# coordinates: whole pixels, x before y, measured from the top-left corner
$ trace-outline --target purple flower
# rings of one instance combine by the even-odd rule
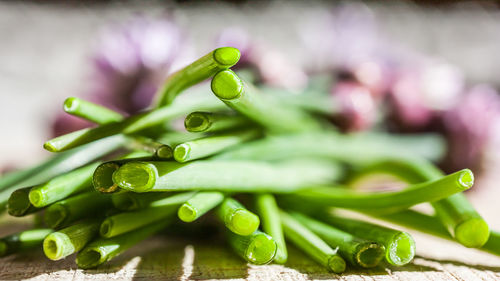
[[[450,110],[443,114],[443,122],[449,146],[449,151],[446,163],[446,169],[453,171],[464,168],[480,168],[480,164],[487,146],[495,135],[495,125],[500,119],[500,97],[497,91],[488,85],[477,85],[468,91],[466,95]]]
[[[97,41],[92,59],[92,71],[82,95],[83,98],[108,107],[126,114],[133,114],[144,109],[150,105],[157,89],[175,62],[182,53],[185,40],[179,28],[170,19],[161,19],[153,20],[142,18],[136,18],[128,22],[111,27],[104,31]],[[65,114],[57,117],[52,131],[55,136],[86,127],[90,124]]]
[[[335,118],[343,129],[347,131],[357,131],[366,130],[372,127],[376,121],[377,117],[377,104],[372,94],[368,88],[358,83],[347,81],[343,81],[336,84],[332,89],[332,94],[335,102],[338,106],[340,111],[338,116]]]

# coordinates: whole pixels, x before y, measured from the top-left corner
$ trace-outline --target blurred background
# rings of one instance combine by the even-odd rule
[[[443,165],[448,171],[467,166],[479,170],[489,158],[496,158],[494,147],[499,136],[495,127],[500,105],[497,76],[500,71],[500,14],[496,1],[352,2],[308,1],[2,1],[0,5],[0,123],[2,138],[0,166],[4,170],[33,163],[48,154],[42,150],[43,140],[90,125],[62,114],[62,103],[67,96],[77,96],[109,106],[124,113],[134,113],[147,107],[157,86],[168,74],[218,46],[227,45],[240,48],[244,56],[238,67],[251,69],[257,82],[286,89],[292,93],[299,92],[310,83],[311,77],[324,76],[330,79],[324,87],[335,98],[336,114],[331,119],[348,132],[380,129],[396,133],[421,132],[437,132],[447,139],[450,151],[454,152],[444,160]]]

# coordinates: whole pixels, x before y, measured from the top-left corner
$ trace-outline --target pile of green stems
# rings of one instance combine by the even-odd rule
[[[269,88],[258,89],[229,69],[239,61],[239,50],[225,46],[215,50],[168,77],[158,92],[153,109],[128,117],[99,105],[77,98],[68,98],[63,105],[67,113],[95,123],[95,127],[81,130],[49,140],[43,146],[57,155],[47,161],[28,169],[7,174],[0,179],[0,206],[14,216],[23,216],[44,211],[46,228],[37,228],[12,234],[0,239],[0,256],[41,248],[50,260],[59,260],[77,252],[76,263],[81,268],[94,268],[110,260],[127,249],[179,220],[189,225],[211,212],[225,229],[228,243],[239,256],[248,262],[259,265],[271,263],[285,264],[288,258],[287,243],[293,244],[312,259],[334,273],[342,273],[349,267],[371,268],[383,264],[402,266],[411,262],[415,254],[415,243],[409,233],[359,220],[337,216],[328,211],[330,207],[350,209],[461,243],[465,246],[476,248],[499,255],[500,234],[491,230],[461,192],[472,187],[474,180],[472,172],[466,169],[445,175],[432,164],[443,156],[445,148],[441,139],[433,135],[398,136],[379,133],[342,135],[324,119],[316,116],[334,114],[336,107],[327,107],[329,96],[308,88],[307,93],[293,97]],[[351,189],[347,186],[372,174],[390,174],[408,183],[407,188],[389,192],[367,192]],[[177,97],[186,89],[211,77],[211,91],[196,91]],[[407,209],[419,203],[431,203],[435,210],[433,217]],[[170,122],[183,117],[186,133],[171,128]],[[240,193],[246,194],[245,201],[238,200]]]

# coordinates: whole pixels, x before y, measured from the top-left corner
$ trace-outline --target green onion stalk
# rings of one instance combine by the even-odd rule
[[[39,247],[42,243],[46,236],[54,231],[51,229],[42,228],[34,229],[23,231],[0,238],[0,257],[28,250],[32,250],[34,248]]]
[[[44,143],[44,148],[51,152],[59,152],[64,151],[107,137],[117,135],[122,138],[126,138],[124,134],[134,134],[146,129],[154,127],[183,116],[197,110],[205,110],[209,111],[223,109],[227,107],[212,95],[200,95],[196,93],[198,95],[185,95],[170,105],[128,117],[119,122],[110,123],[91,128],[87,128],[54,138]]]
[[[216,74],[212,80],[211,84],[211,88],[214,94],[231,108],[251,119],[273,132],[282,133],[294,133],[304,131],[318,130],[321,127],[317,120],[301,109],[294,107],[275,99],[270,95],[265,95],[259,92],[256,88],[249,84],[243,82],[232,70],[223,70]]]
[[[155,201],[163,199],[167,197],[172,196],[172,193],[168,192],[143,193],[138,193],[130,192],[123,191],[123,192],[114,193],[111,197],[112,203],[115,208],[122,211],[131,211],[145,208],[150,206]]]
[[[95,190],[104,193],[112,193],[120,191],[119,187],[113,182],[112,177],[113,173],[119,169],[123,165],[128,162],[140,160],[152,160],[151,154],[141,151],[136,151],[128,154],[124,156],[117,160],[108,161],[101,164],[96,168],[92,176],[92,184]]]
[[[213,157],[219,160],[264,160],[269,161],[300,157],[324,157],[355,166],[366,166],[386,158],[401,158],[413,160],[418,156],[432,161],[436,161],[442,158],[447,150],[442,138],[432,134],[422,135],[397,136],[379,133],[361,133],[344,135],[333,132],[309,132],[295,135],[275,135],[241,145]]]
[[[119,113],[107,108],[79,98],[74,97],[70,97],[65,100],[63,106],[64,111],[67,113],[81,118],[100,125],[122,121],[125,118]]]
[[[260,224],[260,220],[258,216],[248,210],[239,202],[232,198],[226,198],[220,205],[217,209],[216,213],[220,220],[224,222],[225,226],[231,231],[236,234],[243,236],[251,235],[253,233],[257,230]]]
[[[8,214],[12,216],[19,217],[31,214],[37,212],[42,209],[34,206],[29,200],[29,194],[31,187],[23,188],[13,191],[8,200],[7,204],[7,208]]]
[[[345,261],[339,254],[337,249],[333,249],[324,241],[294,218],[281,210],[280,215],[285,235],[285,237],[303,251],[308,254],[311,258],[331,271],[335,273],[341,273],[345,271],[346,265]]]
[[[412,185],[405,189],[388,192],[362,192],[340,187],[322,187],[299,190],[292,194],[291,197],[296,200],[302,200],[319,205],[363,210],[386,209],[404,209],[420,203],[437,201],[459,192],[469,189],[473,184],[473,175],[470,170],[465,169],[432,181]]]
[[[36,185],[47,181],[54,177],[75,169],[107,154],[117,149],[126,143],[127,139],[121,136],[116,136],[107,138],[94,142],[73,150],[58,154],[46,161],[34,167],[11,174],[8,174],[0,179],[0,210],[4,209],[12,192],[20,188]]]
[[[48,259],[55,260],[60,260],[80,250],[94,238],[98,235],[99,231],[100,219],[87,219],[73,225],[51,233],[43,240],[43,250]]]
[[[94,268],[112,259],[116,256],[143,240],[151,236],[164,228],[173,221],[171,219],[166,218],[162,220],[148,225],[127,233],[111,238],[99,238],[86,245],[77,255],[76,262],[79,268],[87,269]]]
[[[174,147],[182,143],[187,142],[205,137],[207,136],[206,134],[202,133],[195,133],[176,131],[173,131],[165,133],[157,137],[157,140],[162,143],[168,144],[169,146]]]
[[[135,211],[116,214],[105,219],[100,226],[100,235],[107,238],[114,237],[143,227],[149,224],[158,222],[174,214],[179,206],[191,198],[195,193],[181,193],[156,201],[147,208]]]
[[[438,217],[442,224],[457,241],[466,247],[479,248],[487,242],[490,232],[488,224],[486,222],[462,193],[457,193],[438,201],[431,203]],[[376,172],[380,172],[392,174],[410,183],[433,180],[439,179],[443,177],[443,173],[431,163],[425,160],[413,161],[407,161],[404,159],[394,159],[378,162],[367,168],[367,171]],[[462,179],[458,179],[460,183],[472,184],[473,178],[472,173],[470,176]],[[363,170],[359,173],[363,174]]]
[[[296,212],[291,213],[291,215],[297,220],[312,231],[333,248],[338,248],[339,254],[352,265],[367,268],[371,268],[377,266],[382,259],[383,261],[385,254],[385,246],[376,242],[358,238],[348,233],[321,222]]]
[[[380,219],[422,232],[450,240],[455,241],[447,229],[442,225],[437,217],[425,214],[412,210],[407,210],[400,212],[391,214],[377,215],[376,217]],[[478,249],[495,255],[500,256],[500,232],[492,230],[488,240],[485,244]]]
[[[257,230],[250,235],[244,236],[238,235],[232,232],[228,231],[228,239],[229,243],[235,252],[241,257],[248,262],[254,264],[259,265],[263,265],[272,262],[274,257],[275,257],[277,248],[276,243],[271,236]]]
[[[260,130],[254,130],[244,130],[234,131],[216,135],[214,135],[199,139],[185,142],[176,146],[173,155],[175,160],[182,163],[206,157],[216,154],[224,150],[234,146],[259,137],[261,134]]]
[[[216,49],[168,77],[161,89],[156,93],[156,101],[157,107],[162,107],[171,104],[177,96],[185,89],[211,77],[220,71],[231,67],[237,63],[240,58],[240,53],[238,49],[230,47],[224,47]]]
[[[398,266],[402,266],[411,262],[415,255],[415,243],[411,235],[405,232],[372,224],[367,222],[335,216],[325,212],[317,215],[319,219],[328,223],[339,229],[351,234],[356,237],[362,238],[370,241],[374,241],[385,246],[385,260],[392,265]]]
[[[43,184],[32,187],[29,193],[29,200],[36,208],[44,207],[67,197],[71,195],[91,190],[92,182],[92,176],[99,163],[93,163],[64,174],[56,177]]]
[[[178,210],[178,216],[182,221],[187,222],[192,222],[220,204],[224,200],[225,196],[223,193],[214,191],[212,192],[198,192],[191,198],[181,205]]]
[[[73,222],[81,219],[96,216],[102,216],[105,211],[108,210],[111,202],[110,196],[101,194],[93,190],[91,191],[76,195],[57,202],[49,206],[45,211],[44,217],[46,225],[54,229],[59,227],[68,225]]]
[[[150,162],[130,162],[119,168],[113,175],[113,182],[124,189],[136,192],[161,191],[206,190],[215,190],[227,192],[262,192],[289,193],[312,185],[327,184],[339,178],[341,171],[340,167],[333,162],[318,160],[311,160],[291,161],[280,163],[270,163],[251,161],[221,161],[201,160],[187,163],[165,162],[154,161]]]
[[[273,194],[256,194],[256,208],[258,212],[262,224],[262,228],[264,232],[269,234],[276,242],[277,246],[277,250],[276,255],[274,258],[274,262],[280,264],[286,263],[288,257],[286,245],[279,213],[279,209]]]
[[[201,112],[193,112],[186,116],[184,123],[185,129],[189,132],[201,132],[206,133],[217,132],[239,128],[247,127],[252,123],[249,119],[244,116],[238,114],[230,113],[223,113]]]
[[[155,158],[161,160],[167,160],[173,158],[173,149],[169,145],[159,142],[147,137],[139,136],[134,136],[128,147],[133,150],[139,150],[147,152],[151,154]]]

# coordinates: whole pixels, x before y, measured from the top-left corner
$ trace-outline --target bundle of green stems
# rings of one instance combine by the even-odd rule
[[[68,98],[63,105],[67,113],[92,122],[95,126],[49,140],[43,145],[56,156],[31,168],[7,174],[0,178],[0,208],[15,216],[25,216],[43,211],[46,227],[21,231],[0,239],[0,256],[41,248],[50,260],[59,260],[76,253],[76,264],[83,269],[97,267],[141,241],[179,221],[189,226],[203,216],[213,215],[225,231],[229,246],[247,262],[259,265],[271,263],[286,264],[288,257],[287,244],[293,244],[309,257],[335,274],[340,274],[350,267],[369,268],[381,265],[402,266],[411,262],[417,250],[411,233],[330,213],[332,207],[354,210],[457,242],[465,246],[500,255],[500,234],[493,231],[461,192],[473,187],[475,177],[468,168],[445,176],[433,163],[442,158],[445,148],[441,139],[432,135],[399,136],[380,132],[345,135],[328,122],[328,115],[337,109],[324,108],[328,93],[289,95],[267,88],[261,89],[242,79],[229,68],[238,62],[240,54],[236,48],[224,47],[215,50],[168,77],[158,92],[155,104],[150,110],[127,117],[102,106],[77,98]],[[387,192],[365,192],[349,188],[349,184],[364,177],[381,173],[395,176],[409,184],[405,189]],[[408,209],[420,203],[430,203],[436,212],[432,217]],[[190,92],[189,87],[211,78],[204,92]],[[169,124],[183,118],[185,130],[174,129]]]

